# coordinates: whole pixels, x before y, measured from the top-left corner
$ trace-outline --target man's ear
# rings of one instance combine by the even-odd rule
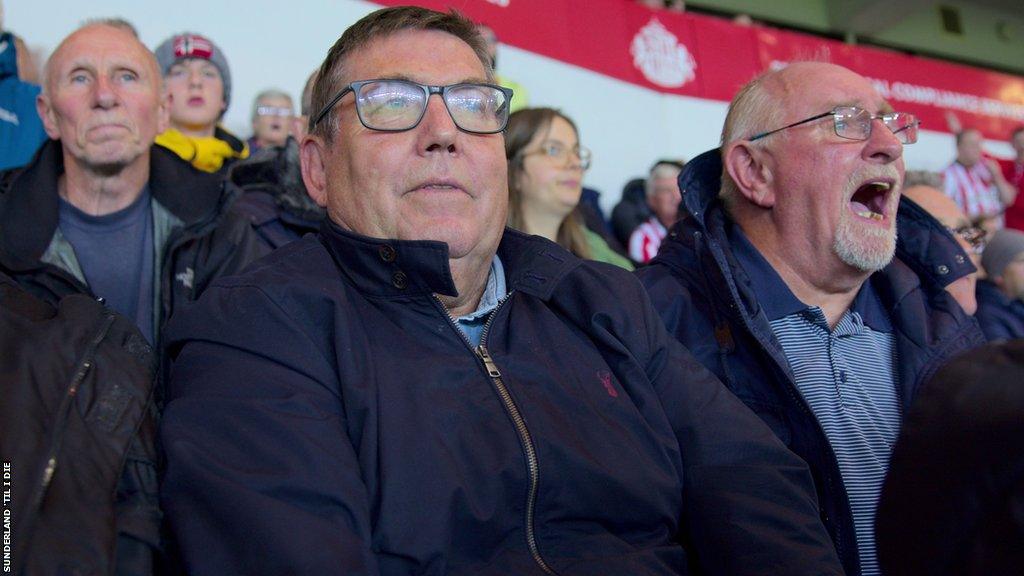
[[[746,141],[737,141],[727,146],[723,159],[724,166],[742,196],[749,202],[762,208],[771,208],[775,202],[775,195],[772,171],[768,164],[769,156],[765,151]]]
[[[42,121],[45,131],[49,138],[56,140],[60,138],[59,128],[56,116],[46,95],[41,92],[36,98],[36,105],[37,113]]]
[[[158,107],[157,135],[166,131],[170,125],[170,118],[171,96],[168,90],[161,87],[159,92]]]
[[[300,162],[303,181],[310,197],[321,207],[327,207],[327,199],[325,164],[324,162],[325,144],[319,136],[313,135],[305,135],[300,144]]]

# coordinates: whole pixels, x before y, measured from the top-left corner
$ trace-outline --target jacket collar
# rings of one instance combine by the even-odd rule
[[[327,218],[320,227],[319,238],[343,274],[363,294],[385,298],[429,296],[434,293],[456,297],[457,292],[449,267],[447,243],[428,240],[415,241],[371,238],[345,230]],[[549,298],[562,278],[580,264],[580,260],[556,244],[540,237],[527,235],[505,228],[497,253],[503,263],[508,290],[520,291],[545,300]]]
[[[3,206],[0,210],[0,241],[9,252],[36,260],[41,257],[51,240],[59,222],[58,180],[64,169],[62,147],[59,140],[48,140],[41,148],[31,163],[11,176],[4,192]],[[222,200],[222,189],[220,181],[216,176],[199,172],[168,150],[155,145],[150,148],[150,173],[149,186],[152,198],[187,225],[194,223],[217,211]]]

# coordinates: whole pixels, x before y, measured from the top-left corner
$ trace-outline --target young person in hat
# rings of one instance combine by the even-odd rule
[[[170,128],[158,136],[156,142],[174,152],[197,168],[207,172],[222,172],[235,160],[248,157],[249,149],[246,143],[218,124],[229,105],[231,93],[231,78],[229,66],[222,50],[209,39],[198,34],[186,32],[171,37],[159,45],[155,51],[170,99]]]

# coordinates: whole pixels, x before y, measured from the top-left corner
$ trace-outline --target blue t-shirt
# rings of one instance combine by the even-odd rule
[[[154,243],[150,193],[145,187],[138,199],[127,207],[117,212],[100,216],[91,216],[61,198],[59,213],[59,225],[63,234],[72,246],[87,283],[94,294],[103,298],[112,309],[133,319],[149,342],[154,342],[153,307]]]

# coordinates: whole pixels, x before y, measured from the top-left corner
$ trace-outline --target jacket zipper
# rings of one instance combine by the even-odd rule
[[[59,407],[46,459],[46,465],[41,476],[34,489],[34,493],[30,500],[33,503],[24,521],[25,529],[31,539],[32,528],[51,484],[58,464],[58,454],[60,450],[68,418],[72,408],[73,401],[82,383],[94,364],[94,357],[100,344],[106,336],[115,319],[115,314],[107,310],[97,331],[90,340],[79,361]]]
[[[510,292],[501,298],[486,320],[481,336],[481,344],[474,348],[466,335],[458,326],[451,314],[436,295],[434,296],[444,311],[450,323],[482,362],[503,405],[512,420],[525,455],[529,483],[526,504],[525,523],[527,546],[534,560],[546,574],[557,576],[556,572],[549,566],[540,553],[535,534],[535,508],[539,483],[539,465],[535,447],[529,430],[521,413],[503,381],[501,373],[489,353],[486,344],[490,327],[502,305],[508,300],[512,293]]]

